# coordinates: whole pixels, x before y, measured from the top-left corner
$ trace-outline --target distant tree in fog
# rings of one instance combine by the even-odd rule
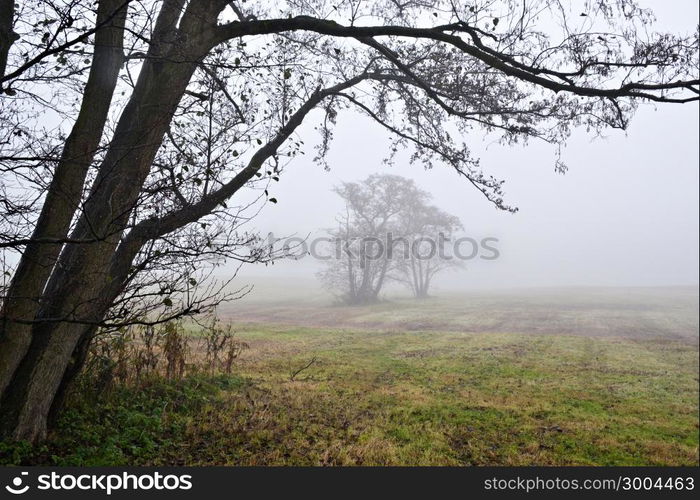
[[[365,304],[377,301],[384,285],[391,281],[396,281],[407,285],[419,299],[427,296],[431,281],[435,274],[448,267],[457,266],[459,261],[444,252],[444,241],[449,241],[455,231],[462,227],[459,219],[429,204],[430,194],[418,188],[414,181],[399,176],[375,174],[360,182],[342,184],[334,190],[345,201],[345,211],[337,218],[338,226],[329,232],[334,252],[325,269],[319,274],[323,284],[332,291],[346,304]]]
[[[377,301],[382,288],[386,284],[390,272],[395,264],[389,257],[387,250],[387,234],[396,235],[402,224],[402,211],[404,207],[426,197],[426,193],[418,188],[413,181],[394,175],[381,175],[375,174],[360,182],[344,183],[335,188],[335,192],[345,201],[345,212],[338,217],[338,227],[328,232],[334,241],[334,254],[332,259],[327,262],[327,268],[319,275],[325,286],[337,294],[345,304],[365,304]]]
[[[401,209],[401,235],[406,239],[408,251],[400,255],[396,255],[397,248],[394,248],[394,258],[396,273],[396,280],[404,283],[410,288],[416,298],[427,298],[432,281],[436,274],[449,268],[461,267],[463,262],[449,251],[449,243],[453,238],[456,232],[464,227],[458,218],[420,200],[415,200]]]

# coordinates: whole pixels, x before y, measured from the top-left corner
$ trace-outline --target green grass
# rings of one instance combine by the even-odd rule
[[[48,442],[35,447],[22,443],[0,443],[0,465],[21,464],[40,464],[86,466],[115,465],[126,465],[142,463],[158,463],[157,458],[160,449],[179,448],[181,436],[191,424],[193,418],[215,399],[222,390],[230,390],[245,383],[242,379],[235,377],[191,377],[176,383],[159,379],[146,382],[136,390],[132,388],[117,388],[108,395],[95,396],[86,386],[79,386],[62,415]]]
[[[697,348],[681,342],[590,338],[574,336],[525,336],[513,334],[415,333],[387,332],[335,332],[277,328],[240,333],[256,348],[256,339],[265,354],[242,365],[244,374],[255,378],[257,385],[275,393],[283,389],[294,396],[294,408],[315,407],[317,398],[335,403],[321,413],[347,415],[357,440],[333,437],[330,448],[339,450],[336,463],[423,464],[587,464],[613,465],[697,463],[698,431],[698,393]],[[284,376],[315,355],[319,361],[291,383]],[[371,450],[360,446],[369,440],[375,445]],[[289,349],[289,356],[280,356],[283,349]]]
[[[49,442],[40,449],[14,449],[10,462],[74,465],[138,464],[323,465],[521,465],[526,464],[659,465],[698,464],[698,381],[697,348],[682,342],[588,338],[576,336],[525,336],[513,334],[421,333],[342,331],[278,327],[241,329],[238,335],[252,345],[239,364],[239,377],[211,379],[191,378],[179,383],[154,382],[138,391],[120,389],[97,402],[83,396],[75,399]],[[290,374],[315,357],[317,361],[290,381]]]
[[[316,306],[318,316],[302,321],[308,310],[300,306],[295,321],[289,321],[288,303],[278,324],[270,317],[235,324],[238,338],[251,346],[236,363],[236,377],[191,377],[179,382],[152,381],[138,388],[118,388],[96,399],[89,391],[77,391],[48,442],[38,447],[0,444],[0,464],[125,465],[698,465],[698,379],[697,294],[674,296],[660,301],[648,296],[581,296],[549,306],[533,297],[506,301],[483,297],[464,306],[461,316],[457,299],[436,299],[420,304],[402,301],[363,308],[341,309]],[[509,330],[514,323],[503,320],[508,310],[519,316],[520,331]],[[469,319],[484,320],[478,329],[459,328],[459,323],[474,324]],[[396,326],[409,318],[416,330]],[[314,363],[291,379],[291,374],[314,359]],[[340,311],[335,327],[331,327],[333,311]],[[265,308],[271,317],[283,309]],[[557,324],[566,326],[559,335],[553,331]],[[496,319],[486,327],[490,309]],[[581,334],[596,325],[592,335]]]

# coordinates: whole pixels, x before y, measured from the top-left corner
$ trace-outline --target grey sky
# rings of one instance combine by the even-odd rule
[[[669,285],[698,283],[698,163],[698,105],[642,106],[627,133],[609,130],[605,138],[593,138],[583,130],[575,131],[562,155],[570,170],[565,176],[554,172],[555,150],[550,146],[534,143],[526,147],[509,147],[495,143],[478,132],[464,139],[476,155],[480,156],[485,172],[506,180],[506,201],[521,208],[515,215],[497,211],[465,180],[445,167],[427,171],[400,158],[393,168],[382,164],[389,143],[386,133],[368,119],[349,113],[341,114],[329,158],[330,173],[312,162],[313,152],[310,148],[317,138],[310,123],[300,135],[309,146],[306,154],[289,165],[271,193],[280,203],[266,205],[253,225],[263,233],[317,235],[319,229],[333,224],[335,214],[343,207],[331,187],[342,181],[356,181],[376,172],[402,175],[411,178],[434,195],[435,204],[461,218],[471,237],[498,236],[501,258],[495,262],[473,261],[466,271],[442,280],[442,286],[493,287],[585,285]],[[647,2],[657,13],[659,29],[691,32],[699,21],[696,1],[670,2]],[[278,278],[313,274],[318,265],[309,259],[270,266],[248,266],[240,273],[243,280],[259,277]]]

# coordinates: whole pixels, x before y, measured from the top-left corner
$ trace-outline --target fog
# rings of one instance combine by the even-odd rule
[[[436,288],[498,288],[556,286],[647,286],[696,285],[698,281],[698,161],[698,104],[685,105],[641,106],[627,131],[608,130],[603,137],[594,137],[583,130],[575,130],[563,150],[562,158],[570,169],[565,175],[554,172],[556,149],[550,145],[533,142],[526,146],[509,147],[478,131],[463,139],[480,159],[484,172],[505,180],[506,202],[520,209],[515,215],[499,211],[463,178],[446,166],[427,170],[420,165],[409,165],[407,154],[399,155],[392,167],[383,163],[389,147],[388,134],[368,118],[349,112],[340,115],[328,161],[330,171],[312,161],[317,134],[313,129],[320,115],[311,120],[299,135],[306,143],[306,155],[293,161],[270,191],[279,203],[266,205],[251,224],[263,234],[290,235],[313,238],[334,223],[335,217],[344,205],[331,188],[341,182],[358,181],[373,173],[388,173],[408,177],[433,195],[433,203],[461,219],[468,235],[478,239],[489,236],[498,238],[499,260],[470,260],[464,270],[436,277]],[[238,283],[292,278],[313,280],[320,263],[308,257],[295,261],[277,261],[274,266],[247,265],[239,272]],[[659,20],[658,28],[682,31],[693,29],[688,20],[698,18],[696,2],[670,3],[652,3]],[[220,274],[233,273],[233,266],[228,265]]]

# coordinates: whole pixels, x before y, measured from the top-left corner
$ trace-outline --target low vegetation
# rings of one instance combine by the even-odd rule
[[[69,399],[68,408],[47,442],[38,446],[0,444],[0,462],[7,464],[108,465],[563,465],[698,465],[698,339],[657,334],[584,336],[573,334],[440,331],[439,315],[430,316],[430,309],[444,310],[449,303],[435,299],[433,305],[421,306],[426,315],[423,330],[310,327],[276,324],[237,323],[229,342],[238,349],[232,370],[227,374],[225,349],[218,350],[216,364],[207,355],[207,329],[167,327],[188,339],[184,370],[167,373],[166,330],[159,335],[156,369],[135,374],[137,364],[129,363],[126,377],[113,370],[110,384],[105,384],[105,371],[92,369]],[[358,314],[379,318],[386,305],[355,309]],[[675,308],[671,315],[697,318],[697,310]],[[587,304],[579,313],[595,320],[593,304]],[[130,349],[145,350],[144,340],[131,339]],[[407,315],[408,302],[395,305]],[[114,361],[119,357],[114,350],[108,357]]]

